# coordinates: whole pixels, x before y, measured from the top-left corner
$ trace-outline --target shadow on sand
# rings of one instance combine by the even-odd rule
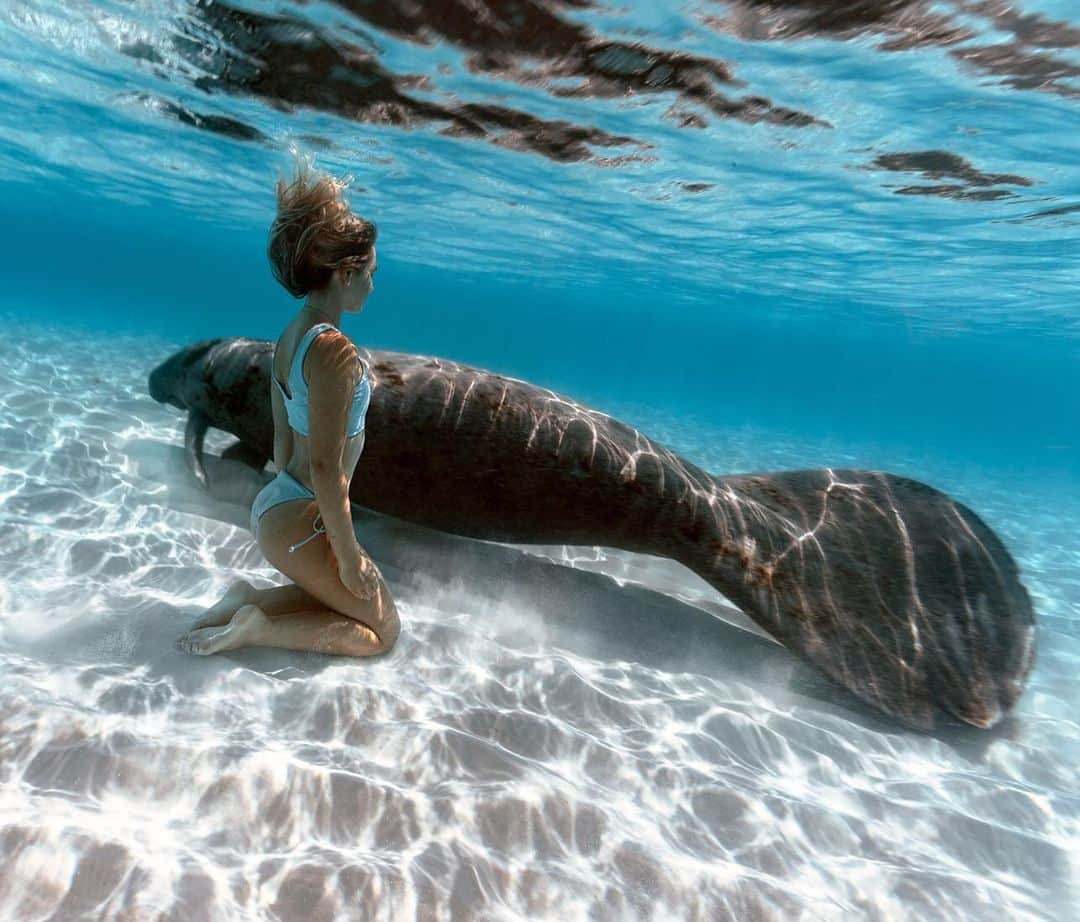
[[[619,578],[551,559],[560,549],[519,547],[449,535],[354,506],[354,522],[359,540],[375,560],[403,609],[453,600],[453,609],[483,617],[483,612],[514,612],[508,622],[482,625],[484,636],[524,650],[559,650],[599,661],[632,663],[651,669],[743,682],[783,710],[799,708],[801,717],[832,716],[881,733],[915,733],[880,715],[758,631],[743,614],[718,597],[702,600],[703,608],[641,583],[657,563],[656,559],[614,550],[599,564],[589,552],[581,555],[595,566],[619,572]],[[154,500],[167,508],[247,530],[251,500],[269,478],[240,463],[206,455],[212,492],[206,493],[186,469],[182,448],[147,442],[131,454],[139,473],[167,487]],[[181,689],[196,693],[204,680],[221,668],[219,656],[204,660],[174,651],[171,644],[197,613],[143,598],[125,612],[112,612],[113,619],[139,622],[135,630],[114,631],[116,638],[103,650],[100,624],[64,628],[63,647],[72,651],[84,642],[99,655],[113,653],[116,659],[145,663],[153,673],[170,676]],[[335,660],[331,657],[274,650],[246,649],[224,654],[229,660],[266,675],[315,675]],[[975,758],[992,740],[1012,734],[1014,721],[1008,719],[990,733],[956,724],[927,734]],[[400,642],[391,656],[402,656],[409,646]],[[685,569],[688,584],[697,577]]]

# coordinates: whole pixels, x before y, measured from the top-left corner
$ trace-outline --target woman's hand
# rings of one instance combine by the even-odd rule
[[[349,592],[361,599],[372,599],[376,597],[380,588],[380,575],[377,567],[367,554],[358,549],[358,553],[347,562],[339,564],[338,573],[341,582]]]

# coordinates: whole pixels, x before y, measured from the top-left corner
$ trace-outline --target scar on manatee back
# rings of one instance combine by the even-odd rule
[[[377,374],[379,379],[379,383],[397,386],[404,385],[404,379],[398,370],[390,363],[383,361],[370,366]]]

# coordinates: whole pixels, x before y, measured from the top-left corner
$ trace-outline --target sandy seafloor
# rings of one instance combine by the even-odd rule
[[[912,458],[905,472],[947,488],[997,528],[1017,557],[1039,613],[1039,651],[1030,686],[1013,715],[996,731],[912,732],[877,716],[818,678],[747,623],[698,578],[671,562],[600,549],[508,547],[449,538],[360,511],[357,528],[397,596],[405,630],[390,656],[369,662],[252,649],[202,660],[179,653],[171,643],[238,576],[265,585],[281,578],[262,559],[247,529],[247,505],[259,482],[237,465],[212,465],[218,496],[203,495],[182,465],[180,413],[153,403],[145,391],[146,373],[176,345],[156,339],[102,338],[7,323],[0,387],[0,914],[2,919],[677,919],[1062,919],[1079,917],[1080,787],[1076,675],[1080,657],[1080,491]],[[742,428],[730,431],[627,407],[641,429],[715,473],[849,464],[848,447]]]

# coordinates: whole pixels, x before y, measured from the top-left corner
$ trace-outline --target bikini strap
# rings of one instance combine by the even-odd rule
[[[315,325],[305,333],[294,352],[289,373],[289,382],[291,391],[294,395],[297,389],[293,382],[293,369],[298,369],[297,373],[302,381],[302,368],[304,357],[315,337],[329,329],[338,329],[332,324],[323,322]]]

